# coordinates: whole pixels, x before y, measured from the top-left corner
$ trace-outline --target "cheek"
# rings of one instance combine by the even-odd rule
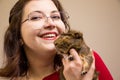
[[[26,42],[30,40],[32,40],[32,38],[34,38],[35,33],[36,35],[35,30],[36,30],[35,27],[30,26],[32,25],[22,25],[21,28],[21,34],[24,41]]]
[[[30,36],[35,35],[36,35],[36,31],[40,29],[42,29],[40,28],[44,25],[43,24],[35,23],[37,24],[30,22],[32,23],[29,22],[28,24],[27,22],[21,26],[21,32],[23,36],[26,35],[27,36],[28,35],[32,35]]]
[[[60,31],[61,32],[65,32],[65,28],[66,30],[64,23],[62,21],[58,23],[56,23],[57,28],[58,27]]]

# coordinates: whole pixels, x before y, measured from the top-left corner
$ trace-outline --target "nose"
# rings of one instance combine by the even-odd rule
[[[44,25],[45,23],[44,28],[47,29],[51,29],[55,28],[56,24],[55,23],[51,18],[52,17],[46,17],[45,21],[43,22],[45,22]]]

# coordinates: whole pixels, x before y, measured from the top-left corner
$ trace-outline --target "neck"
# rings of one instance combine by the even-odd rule
[[[55,68],[54,70],[53,66],[49,65],[47,66],[38,66],[40,67],[31,66],[28,71],[28,76],[30,80],[44,80],[42,79],[49,75],[53,73],[54,71],[55,73]]]
[[[31,79],[36,80],[41,80],[39,79],[43,80],[42,79],[50,74],[53,74],[51,73],[55,72],[54,65],[54,55],[50,56],[52,55],[46,56],[36,56],[28,54],[29,55],[27,55],[30,67],[29,68],[28,73],[30,76],[30,80],[33,80]],[[32,54],[34,54],[33,52]]]

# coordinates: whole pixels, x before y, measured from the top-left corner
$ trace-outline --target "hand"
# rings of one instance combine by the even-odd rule
[[[82,62],[77,52],[73,49],[70,50],[70,55],[74,56],[73,57],[73,59],[71,62],[69,59],[70,57],[69,56],[65,54],[63,55],[64,57],[62,60],[64,67],[63,73],[65,78],[67,79],[65,80],[80,80],[81,78],[82,64]]]
[[[69,56],[65,54],[63,55],[64,57],[62,60],[64,67],[63,73],[66,79],[67,80],[92,80],[95,68],[95,64],[94,60],[90,69],[86,75],[82,76],[81,77],[82,67],[82,62],[77,52],[73,49],[70,50],[70,55],[72,55],[73,59],[74,60],[70,60],[70,57]]]

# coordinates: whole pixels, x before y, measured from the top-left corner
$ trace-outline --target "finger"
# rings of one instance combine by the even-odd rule
[[[93,76],[95,69],[95,60],[93,60],[93,62],[87,74],[91,75],[92,76]]]
[[[69,56],[68,55],[64,55],[64,58],[62,58],[62,62],[64,66],[64,68],[65,68],[73,64],[72,61],[69,60]]]
[[[63,58],[65,59],[69,56],[67,54],[62,54]]]
[[[80,58],[80,57],[75,49],[70,49],[70,53],[74,58],[75,60],[81,62],[82,63],[81,59]]]
[[[62,62],[64,66],[66,63],[66,62],[65,58],[62,58]]]
[[[66,54],[62,54],[63,58],[62,59],[63,65],[67,64],[68,60],[68,55]]]

